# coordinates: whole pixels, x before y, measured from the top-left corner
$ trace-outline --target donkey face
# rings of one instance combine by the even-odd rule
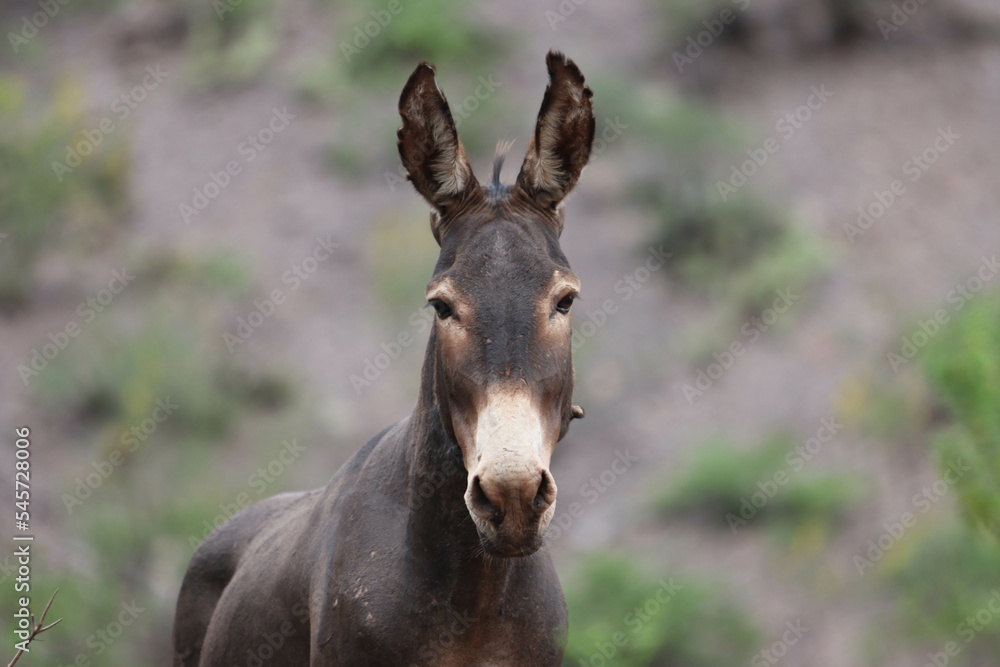
[[[563,225],[562,200],[575,184],[590,155],[595,126],[590,90],[575,63],[552,51],[547,58],[550,80],[527,153],[514,186],[499,183],[503,151],[497,153],[492,184],[482,187],[476,179],[458,137],[448,104],[436,83],[432,66],[421,64],[411,76],[402,93],[399,108],[404,123],[398,134],[400,156],[412,182],[433,208],[430,227],[442,251],[425,295],[438,314],[430,345],[434,353],[434,392],[445,430],[459,443],[469,477],[465,500],[486,553],[503,557],[530,555],[537,550],[555,509],[556,487],[548,468],[553,448],[568,430],[570,419],[583,413],[572,405],[573,377],[569,310],[580,288],[557,241]]]

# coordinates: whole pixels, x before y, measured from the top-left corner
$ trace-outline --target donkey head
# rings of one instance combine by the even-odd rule
[[[400,156],[411,181],[432,207],[431,229],[442,250],[425,296],[437,315],[428,350],[433,354],[433,395],[446,433],[459,443],[468,477],[465,501],[486,554],[503,557],[522,556],[536,552],[555,509],[556,486],[548,468],[555,444],[568,432],[570,420],[583,414],[573,403],[570,308],[581,287],[558,244],[565,214],[560,204],[576,183],[590,155],[595,129],[590,90],[575,63],[552,51],[546,57],[550,79],[521,170],[513,186],[499,183],[503,151],[497,152],[492,183],[483,187],[476,179],[458,136],[448,104],[436,83],[433,68],[425,63],[417,67],[403,90],[398,107],[404,123],[398,133]]]

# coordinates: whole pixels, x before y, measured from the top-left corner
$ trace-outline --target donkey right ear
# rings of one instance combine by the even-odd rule
[[[550,79],[521,170],[517,178],[517,185],[530,196],[543,205],[555,208],[575,185],[590,155],[595,133],[595,120],[591,98],[592,92],[576,64],[559,52],[550,51],[546,59]]]
[[[449,106],[435,79],[433,66],[422,62],[407,81],[399,101],[399,112],[404,123],[397,133],[399,154],[409,179],[417,190],[439,214],[444,214],[448,206],[461,202],[470,190],[478,186],[469,161],[460,142]],[[435,237],[439,235],[439,230],[435,229]]]

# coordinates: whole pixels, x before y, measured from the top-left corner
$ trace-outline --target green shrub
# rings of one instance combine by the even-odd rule
[[[971,466],[972,472],[961,477],[957,486],[963,509],[973,524],[1000,536],[1000,293],[994,291],[977,297],[955,316],[953,321],[945,324],[927,352],[925,365],[931,382],[953,419],[953,423],[935,437],[935,447],[944,463],[959,458]]]
[[[630,559],[608,554],[598,554],[588,558],[578,572],[564,581],[570,624],[564,664],[572,667],[594,664],[612,664],[624,667],[667,667],[675,664],[690,667],[712,667],[737,664],[748,661],[759,637],[746,614],[727,600],[714,588],[681,576],[659,578],[648,574]],[[595,661],[601,656],[600,648],[616,644],[614,657],[605,663]]]
[[[1000,616],[995,611],[1000,600],[1000,549],[995,541],[975,532],[967,526],[960,524],[934,532],[917,544],[910,557],[889,579],[897,591],[896,606],[901,623],[901,629],[910,642],[925,651],[940,652],[947,642],[955,642],[962,652],[950,664],[954,666],[991,664],[1000,653]]]
[[[58,245],[66,230],[78,236],[89,236],[92,231],[122,218],[128,207],[129,152],[120,135],[113,135],[70,172],[57,175],[52,163],[66,161],[67,146],[80,139],[79,130],[87,124],[79,110],[79,101],[69,85],[53,90],[55,102],[41,109],[26,97],[24,82],[16,77],[0,75],[0,193],[0,233],[4,234],[0,239],[0,309],[14,309],[26,300],[35,281],[35,267],[45,249]]]
[[[616,119],[626,127],[620,128],[623,142],[649,151],[648,159],[630,163],[637,178],[645,177],[647,185],[685,188],[705,181],[709,158],[741,149],[747,140],[738,124],[709,104],[672,92],[660,84],[645,84],[596,71],[587,77],[588,83],[594,91],[593,103],[598,122]],[[659,175],[671,175],[670,181],[661,181]],[[605,128],[598,126],[598,136]],[[601,144],[595,141],[595,151]],[[698,169],[698,173],[691,173],[692,168]]]
[[[242,299],[252,295],[253,279],[252,271],[246,266],[245,259],[233,250],[220,250],[204,256],[194,256],[180,252],[146,248],[135,248],[125,261],[127,265],[139,267],[135,273],[137,282],[149,285],[169,284],[171,290],[189,303],[203,305],[204,300],[223,300]],[[210,309],[216,309],[214,302]]]
[[[356,10],[339,18],[336,36],[337,50],[336,57],[345,61],[352,75],[367,80],[373,76],[386,75],[396,81],[400,71],[411,71],[415,63],[426,60],[440,67],[460,68],[472,75],[486,74],[475,70],[495,60],[500,53],[504,42],[494,33],[483,28],[481,23],[470,16],[471,3],[454,0],[422,0],[415,2],[404,0],[398,13],[390,15],[390,21],[366,43],[359,39],[363,47],[354,52],[357,28],[364,32],[366,24],[375,20],[370,12],[373,8],[370,3],[355,3]],[[380,11],[385,5],[374,8]]]
[[[695,283],[711,280],[712,272],[729,271],[746,267],[757,255],[777,242],[785,229],[780,216],[757,202],[720,202],[715,196],[681,193],[670,201],[658,201],[658,206],[663,215],[660,221],[662,228],[660,241],[676,255],[670,269],[689,281]]]
[[[625,177],[632,185],[625,194],[625,204],[639,207],[652,219],[651,241],[673,254],[664,271],[688,288],[732,305],[730,318],[740,318],[770,305],[777,289],[805,289],[830,262],[829,252],[785,211],[745,191],[722,199],[716,188],[716,176],[740,158],[746,142],[737,124],[706,105],[656,89],[623,86],[616,81],[595,80],[595,106],[599,119],[613,120],[625,127],[614,141],[632,152],[626,162],[632,172]]]
[[[688,287],[730,301],[744,314],[757,311],[770,305],[776,290],[788,288],[803,289],[830,263],[829,255],[818,240],[780,213],[752,198],[737,198],[724,202],[702,190],[678,194],[677,199],[671,199],[667,188],[661,188],[654,206],[660,231],[654,242],[661,243],[673,255],[667,266],[668,272]]]
[[[330,49],[301,63],[296,74],[297,91],[303,101],[337,110],[337,120],[325,150],[326,163],[342,177],[357,178],[369,172],[384,172],[395,177],[399,165],[394,133],[400,122],[395,107],[399,90],[418,62],[427,61],[438,67],[439,81],[449,101],[467,151],[473,156],[491,150],[497,139],[498,124],[511,117],[515,102],[506,94],[497,94],[487,101],[483,96],[493,94],[480,82],[501,73],[502,58],[510,44],[510,37],[488,28],[472,14],[474,5],[456,0],[401,0],[400,11],[389,14],[386,3],[373,5],[355,1],[336,9]],[[475,109],[463,110],[462,103],[479,90]],[[475,117],[475,122],[464,123],[465,118]]]
[[[912,374],[889,376],[885,366],[867,366],[862,370],[848,375],[839,386],[835,412],[848,426],[856,427],[879,443],[888,443],[904,447],[909,443],[924,439],[926,431],[934,418],[934,409],[931,404],[929,384],[921,376]]]
[[[775,437],[754,449],[739,449],[721,442],[711,442],[699,447],[687,469],[676,478],[668,481],[656,502],[659,512],[670,515],[686,512],[697,512],[711,517],[718,526],[727,526],[736,529],[756,521],[798,524],[816,518],[829,521],[840,517],[865,496],[866,488],[854,477],[841,474],[820,475],[801,472],[810,463],[794,451],[796,443],[787,438]],[[755,493],[758,497],[768,497],[766,503],[754,502]]]
[[[734,2],[694,0],[655,0],[651,4],[658,36],[656,54],[676,70],[676,66],[672,58],[674,52],[679,50],[682,54],[689,45],[686,41],[689,36],[694,37],[707,28],[702,22],[717,18],[722,9],[728,8],[738,15],[738,5]],[[738,31],[738,26],[726,25],[726,31]],[[731,37],[724,32],[721,37],[724,41]],[[685,67],[680,74],[687,72],[689,68]]]
[[[140,328],[132,331],[110,322],[95,324],[97,330],[76,340],[37,377],[37,393],[46,405],[84,423],[103,424],[113,433],[123,432],[147,418],[160,400],[168,399],[179,406],[164,424],[166,430],[208,436],[223,434],[231,426],[239,409],[245,405],[271,407],[283,406],[288,400],[289,388],[280,378],[266,374],[248,372],[225,351],[221,336],[200,330],[184,320],[185,315],[164,311],[147,311]]]
[[[207,3],[188,0],[186,7],[189,25],[186,45],[188,77],[196,88],[249,84],[261,76],[272,62],[280,44],[284,0],[247,0],[212,3]]]
[[[813,0],[805,3],[789,1],[771,4],[766,11],[758,12],[755,3],[730,0],[707,2],[703,0],[656,0],[660,16],[662,52],[670,56],[676,51],[683,53],[690,46],[688,40],[707,30],[707,22],[718,20],[722,12],[728,10],[734,15],[706,51],[728,44],[751,47],[757,54],[786,55],[792,45],[799,52],[807,52],[819,48],[850,45],[863,38],[871,40],[881,36],[877,23],[880,18],[888,17],[893,10],[893,0]],[[687,63],[681,74],[687,74],[692,63]]]

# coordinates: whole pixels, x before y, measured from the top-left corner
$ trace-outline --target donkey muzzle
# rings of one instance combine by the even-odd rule
[[[502,557],[524,556],[536,552],[541,545],[543,535],[554,513],[557,489],[551,473],[539,464],[522,466],[515,472],[494,466],[480,466],[470,475],[465,501],[475,523],[484,547],[492,555]]]

